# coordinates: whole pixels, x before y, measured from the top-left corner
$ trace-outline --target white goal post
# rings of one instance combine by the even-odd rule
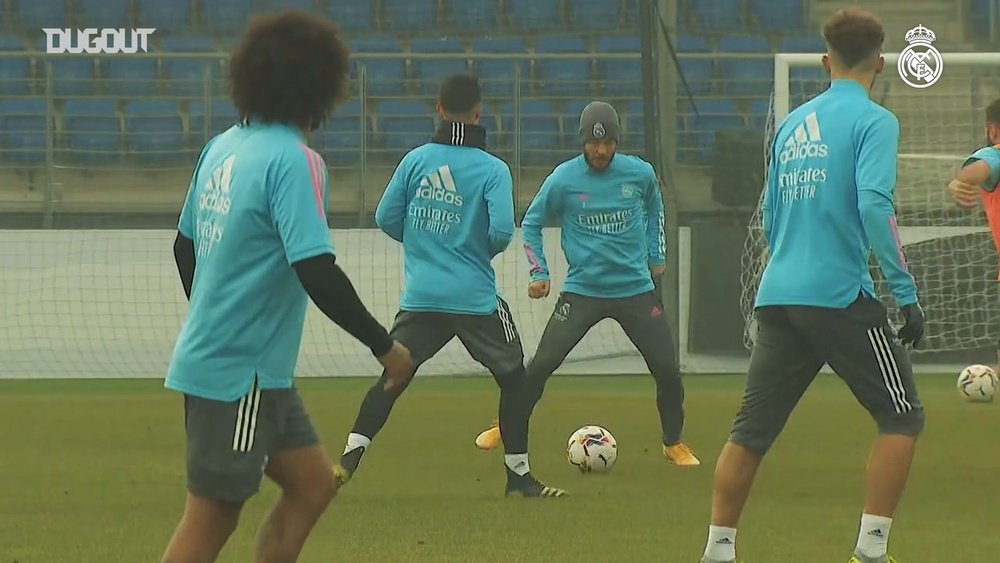
[[[1000,53],[942,53],[943,71],[938,81],[928,88],[913,88],[902,81],[896,68],[900,53],[885,53],[886,65],[872,89],[872,98],[895,113],[900,120],[901,132],[896,201],[901,237],[911,271],[917,279],[922,304],[928,316],[927,337],[923,352],[951,352],[995,346],[1000,327],[1000,297],[997,290],[997,253],[981,210],[969,212],[956,207],[947,195],[946,185],[969,154],[984,144],[984,107],[1000,96]],[[767,156],[776,126],[796,107],[823,90],[830,80],[822,68],[822,53],[782,53],[775,55],[773,96],[765,133]],[[753,302],[767,256],[759,205],[750,221],[742,262],[742,306],[746,329],[745,343],[751,347],[754,329]],[[877,268],[872,268],[878,292],[889,305],[895,305],[888,287]]]

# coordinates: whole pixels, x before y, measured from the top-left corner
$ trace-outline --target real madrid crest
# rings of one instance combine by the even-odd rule
[[[600,122],[596,122],[593,128],[593,137],[596,139],[601,139],[605,137],[606,133],[605,126]]]
[[[897,70],[902,80],[908,85],[915,88],[926,88],[932,86],[941,77],[943,69],[943,59],[940,53],[932,44],[936,39],[934,32],[922,26],[922,24],[906,32],[905,39],[909,44],[900,54],[897,63]]]

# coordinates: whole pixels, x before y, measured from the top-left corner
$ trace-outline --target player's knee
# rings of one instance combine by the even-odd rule
[[[875,418],[880,434],[887,435],[898,435],[915,437],[919,435],[923,432],[925,424],[925,416],[923,408],[915,408],[905,412],[877,415]]]
[[[338,483],[332,470],[318,473],[310,478],[308,485],[283,489],[283,495],[295,505],[301,511],[316,516],[322,514],[336,495],[338,488]]]
[[[753,451],[763,456],[768,453],[783,429],[783,423],[773,420],[766,416],[757,415],[741,410],[736,417],[729,439],[733,443]]]
[[[502,392],[508,391],[512,392],[516,392],[521,390],[526,379],[526,372],[522,364],[521,366],[508,367],[508,369],[495,377],[496,381]]]

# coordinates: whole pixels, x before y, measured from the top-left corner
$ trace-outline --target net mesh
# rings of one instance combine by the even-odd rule
[[[0,362],[0,377],[163,377],[187,307],[172,255],[173,230],[5,230],[0,235],[0,309],[5,313],[0,333],[4,356]],[[397,310],[402,285],[401,247],[374,229],[334,230],[333,237],[338,250],[338,262],[352,279],[364,303],[385,326],[389,326]],[[381,370],[367,349],[327,319],[318,309],[310,305],[299,361],[297,376],[375,375]],[[533,353],[556,300],[555,294],[542,301],[530,301],[526,295],[529,273],[519,234],[508,250],[494,260],[500,290],[509,303],[527,355]],[[568,363],[611,358],[636,353],[619,326],[612,321],[603,321],[571,352]],[[455,340],[421,368],[421,374],[469,374],[485,372]],[[562,286],[568,268],[559,247],[558,228],[544,233],[554,286]]]
[[[890,67],[877,80],[871,97],[898,115],[901,127],[896,200],[900,234],[909,267],[916,279],[922,305],[927,315],[926,340],[920,349],[929,353],[979,348],[994,345],[1000,325],[1000,301],[997,294],[997,252],[981,209],[969,211],[956,208],[947,192],[947,184],[970,153],[984,144],[983,108],[1000,93],[1000,74],[996,69],[1000,54],[991,65],[948,65],[941,79],[932,88],[918,89],[907,86]],[[759,282],[768,258],[759,203],[749,224],[742,260],[742,308],[745,320],[745,344],[752,345],[754,333],[753,306]],[[790,67],[789,106],[792,110],[825,88],[827,82],[818,57],[813,63]],[[872,260],[872,271],[878,294],[888,304],[892,304],[891,289]],[[765,146],[770,147],[775,132],[774,95],[765,130]]]

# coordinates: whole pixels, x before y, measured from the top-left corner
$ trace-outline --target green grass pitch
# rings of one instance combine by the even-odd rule
[[[687,377],[687,438],[705,463],[699,469],[677,469],[661,459],[650,377],[553,378],[532,422],[532,467],[538,478],[568,489],[572,496],[560,501],[502,499],[502,454],[475,450],[472,440],[496,409],[497,390],[488,378],[419,378],[399,403],[354,480],[344,488],[311,536],[300,561],[447,562],[653,561],[695,563],[702,552],[709,512],[713,466],[739,402],[742,377]],[[0,386],[0,477],[4,489],[0,512],[0,563],[105,562],[157,561],[180,514],[183,500],[184,460],[180,396],[162,389],[160,381],[1,381]],[[838,380],[821,376],[800,405],[775,450],[765,462],[738,536],[742,559],[749,563],[846,562],[854,545],[862,497],[862,471],[874,426]],[[953,376],[923,376],[919,382],[927,411],[927,425],[907,494],[892,531],[891,548],[902,563],[967,563],[997,561],[996,513],[1000,506],[1000,405],[965,405],[956,394]],[[330,454],[338,454],[370,380],[302,380],[300,388]],[[581,475],[564,460],[565,441],[576,427],[590,423],[605,425],[616,435],[620,449],[619,463],[609,476]],[[219,559],[224,562],[252,562],[253,534],[277,491],[268,483],[246,508],[240,527]]]

